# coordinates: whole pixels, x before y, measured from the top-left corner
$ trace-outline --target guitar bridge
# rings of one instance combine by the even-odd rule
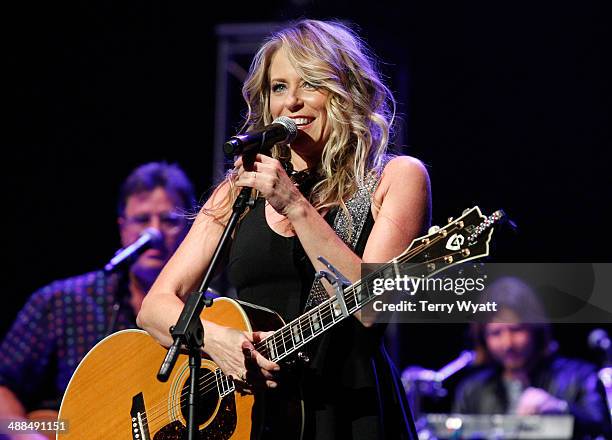
[[[132,405],[130,413],[131,417],[131,424],[132,440],[150,440],[150,437],[145,409],[143,394],[139,393],[132,398]]]

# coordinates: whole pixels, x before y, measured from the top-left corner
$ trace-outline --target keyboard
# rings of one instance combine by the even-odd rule
[[[426,414],[419,422],[419,440],[463,439],[468,440],[511,440],[518,439],[545,440],[564,440],[572,438],[574,420],[572,416],[566,415],[540,415],[528,416],[506,415],[478,415],[456,414]]]

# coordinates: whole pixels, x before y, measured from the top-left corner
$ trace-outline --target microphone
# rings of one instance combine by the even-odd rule
[[[226,156],[231,157],[253,151],[259,151],[264,148],[280,143],[286,144],[291,142],[296,138],[298,130],[295,122],[290,117],[282,116],[275,119],[272,124],[265,127],[261,130],[238,135],[232,137],[223,145],[223,149]]]
[[[609,337],[606,331],[602,329],[598,328],[590,332],[588,339],[588,344],[591,349],[597,349],[602,351],[606,354],[606,359],[608,362],[612,361],[612,342]]]
[[[417,406],[418,397],[423,395],[435,398],[440,398],[447,395],[447,391],[443,386],[443,382],[457,372],[470,365],[475,361],[476,355],[474,351],[463,351],[459,356],[437,371],[423,368],[419,366],[412,366],[404,369],[401,375],[401,381],[405,391],[413,405]]]
[[[462,369],[472,364],[476,359],[476,353],[470,350],[466,350],[461,353],[458,357],[446,365],[437,372],[436,380],[443,381],[445,380]]]
[[[125,264],[131,262],[149,248],[157,246],[162,243],[163,238],[161,232],[154,228],[151,227],[144,230],[136,241],[128,246],[117,251],[114,257],[105,265],[104,270],[106,272],[113,272]]]
[[[421,368],[423,367],[409,367],[403,370],[401,377],[401,380],[405,387],[408,382],[420,381],[441,383],[453,375],[474,362],[476,358],[475,352],[470,350],[462,351],[459,356],[437,371]]]

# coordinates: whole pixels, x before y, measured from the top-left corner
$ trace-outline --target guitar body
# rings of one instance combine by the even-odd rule
[[[102,340],[90,351],[79,365],[68,386],[60,407],[59,420],[68,422],[68,431],[58,433],[57,438],[65,440],[100,439],[111,439],[166,440],[187,438],[186,422],[187,412],[186,400],[190,375],[187,354],[181,354],[168,381],[164,383],[157,381],[156,375],[167,351],[143,330],[132,329],[118,332]],[[201,371],[202,396],[198,420],[201,439],[247,439],[252,437],[258,429],[254,414],[256,398],[253,394],[244,394],[234,390],[232,381],[223,375],[212,360],[203,357]],[[260,330],[264,331],[273,330],[284,325],[280,316],[270,310],[225,298],[217,298],[211,308],[206,308],[202,314],[203,318],[218,324],[246,331]],[[294,415],[295,431],[299,435],[301,422]]]
[[[58,433],[58,439],[75,440],[89,439],[150,440],[175,440],[187,438],[186,423],[189,376],[188,357],[184,354],[180,356],[168,381],[164,383],[157,382],[156,375],[167,351],[142,330],[124,330],[108,337],[95,346],[86,356],[76,370],[69,384],[60,409],[59,420],[68,423],[67,431]],[[218,324],[250,332],[254,330],[266,331],[275,330],[273,334],[257,344],[257,350],[266,358],[278,362],[297,352],[308,343],[376,298],[372,283],[379,277],[392,279],[401,274],[409,274],[413,277],[428,277],[456,264],[488,255],[493,225],[504,217],[503,211],[497,211],[485,218],[477,207],[473,207],[449,224],[413,241],[408,249],[373,273],[354,283],[287,324],[274,311],[225,298],[216,299],[212,307],[204,310],[201,317]],[[260,438],[262,433],[268,438],[298,439],[303,435],[304,406],[300,398],[299,379],[290,368],[283,367],[277,389],[250,395],[236,391],[233,384],[210,359],[203,359],[200,380],[201,397],[198,416],[199,438],[220,440]]]

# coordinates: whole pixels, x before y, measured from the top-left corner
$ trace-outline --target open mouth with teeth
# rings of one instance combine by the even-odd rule
[[[314,118],[300,117],[295,117],[297,118],[292,118],[293,120],[296,124],[298,128],[301,128],[306,126],[313,122]]]

